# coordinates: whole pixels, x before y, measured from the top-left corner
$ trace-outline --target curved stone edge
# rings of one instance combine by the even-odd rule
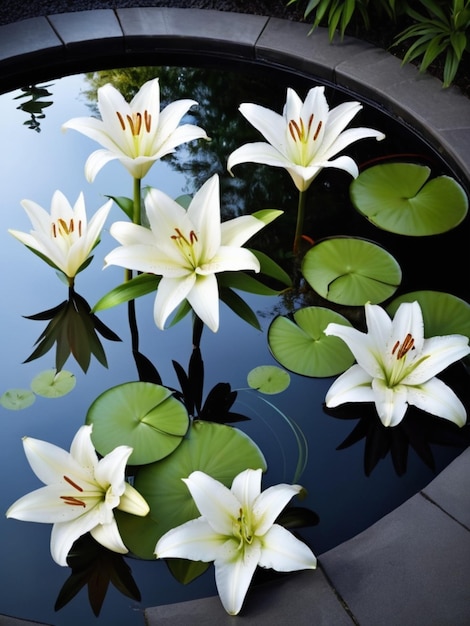
[[[347,37],[341,42],[330,44],[326,29],[318,29],[308,37],[309,25],[281,19],[211,10],[148,7],[144,8],[102,9],[59,14],[34,18],[0,26],[0,90],[5,91],[36,81],[50,79],[51,75],[106,67],[121,59],[128,64],[135,63],[157,64],[176,62],[191,55],[196,59],[215,64],[221,59],[244,63],[249,62],[300,73],[349,91],[360,99],[374,103],[405,123],[411,125],[452,164],[465,187],[470,188],[470,101],[455,88],[442,89],[440,81],[426,74],[420,74],[413,65],[402,66],[399,60],[387,52],[355,39]]]
[[[401,67],[400,61],[388,53],[358,40],[347,38],[341,43],[330,44],[326,32],[320,28],[308,37],[309,25],[274,18],[196,9],[131,8],[114,10],[103,9],[38,17],[0,26],[0,92],[70,73],[111,66],[122,60],[126,64],[161,64],[187,60],[188,56],[216,64],[228,60],[292,71],[349,91],[361,100],[371,102],[415,129],[457,169],[465,187],[470,187],[470,101],[454,88],[443,90],[439,81],[427,75],[422,75],[412,66]],[[433,614],[438,603],[446,608],[446,619],[452,619],[451,605],[462,615],[470,614],[468,594],[463,597],[458,586],[445,586],[445,592],[435,596],[444,572],[440,569],[429,581],[436,546],[448,537],[456,538],[446,549],[453,550],[453,560],[447,560],[453,571],[456,562],[465,575],[465,565],[458,556],[470,551],[469,530],[440,504],[448,496],[452,475],[461,475],[470,463],[470,454],[464,453],[424,490],[358,536],[326,553],[320,560],[330,579],[322,571],[301,573],[276,583],[277,588],[257,589],[252,601],[247,597],[248,614],[243,617],[244,624],[292,623],[301,624],[352,624],[350,612],[333,590],[337,588],[365,623],[393,624],[398,606],[402,608],[403,624]],[[182,604],[158,607],[146,611],[147,624],[176,623],[190,612],[196,625],[213,618],[219,623],[233,623],[234,618],[226,616],[216,597]],[[405,597],[410,595],[410,585],[419,590],[420,576],[427,574],[426,583],[420,588],[433,591],[426,610],[421,602],[400,603],[400,589]],[[424,554],[430,555],[421,568],[413,568],[413,563]],[[391,578],[398,581],[398,593],[389,594]],[[454,501],[462,508],[461,492],[457,489]],[[409,545],[418,545],[410,561],[408,550]],[[448,568],[443,575],[455,580]],[[410,516],[421,524],[409,525]]]

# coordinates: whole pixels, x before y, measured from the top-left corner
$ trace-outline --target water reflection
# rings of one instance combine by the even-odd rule
[[[10,477],[0,499],[5,510],[20,494],[37,487],[29,474],[21,449],[21,436],[26,434],[51,441],[66,448],[95,398],[112,386],[138,378],[163,383],[179,392],[190,414],[201,419],[242,423],[243,431],[261,444],[268,461],[270,483],[292,480],[298,448],[281,414],[293,417],[309,440],[309,456],[303,480],[310,492],[304,509],[287,513],[311,528],[304,535],[318,554],[361,530],[408,497],[433,477],[458,451],[469,443],[468,433],[437,422],[433,431],[417,411],[393,434],[370,419],[366,409],[324,411],[323,400],[332,379],[308,379],[295,375],[288,393],[278,396],[274,407],[253,398],[246,389],[246,373],[260,364],[274,363],[264,337],[269,323],[277,313],[285,314],[307,304],[326,304],[302,282],[299,288],[286,291],[281,298],[250,296],[246,298],[261,320],[261,333],[227,311],[219,334],[205,333],[200,353],[189,317],[163,333],[156,332],[151,313],[152,297],[141,298],[135,306],[146,355],[136,355],[138,375],[129,353],[129,327],[120,307],[103,312],[103,321],[123,339],[123,344],[106,344],[109,371],[92,362],[88,377],[76,370],[78,395],[52,401],[39,398],[33,407],[13,416],[1,408],[5,420],[2,469]],[[5,266],[16,269],[3,275],[4,293],[15,293],[4,316],[2,339],[5,352],[2,382],[5,389],[27,383],[37,370],[35,363],[19,366],[36,340],[37,325],[20,318],[32,310],[48,309],[63,297],[63,288],[38,261],[5,235],[7,228],[29,229],[21,213],[20,200],[31,197],[46,206],[57,185],[71,198],[83,188],[88,198],[102,198],[108,194],[129,196],[130,182],[116,163],[101,171],[92,188],[83,180],[83,165],[91,149],[88,139],[61,135],[58,129],[70,117],[89,114],[98,85],[112,81],[128,100],[147,79],[159,74],[163,103],[189,96],[201,103],[190,115],[212,138],[212,142],[186,146],[155,166],[147,182],[176,198],[182,192],[193,193],[214,173],[221,174],[224,219],[267,207],[287,210],[283,226],[258,235],[252,246],[270,254],[290,272],[294,263],[289,253],[295,222],[296,195],[287,173],[248,164],[240,167],[234,180],[226,174],[226,157],[238,146],[258,137],[236,110],[242,101],[256,102],[279,110],[285,98],[285,83],[192,68],[131,68],[64,79],[54,84],[54,105],[41,120],[41,133],[17,139],[22,118],[16,115],[10,96],[0,99],[3,120],[17,120],[7,126],[12,153],[2,163],[8,184],[3,201],[0,254]],[[216,593],[209,575],[183,589],[171,579],[162,563],[145,562],[104,554],[89,538],[82,538],[70,558],[71,573],[50,565],[47,527],[0,521],[5,543],[0,609],[4,612],[69,626],[89,622],[91,609],[74,597],[87,584],[94,613],[98,613],[108,580],[122,592],[109,591],[100,613],[104,624],[141,624],[141,607]],[[460,271],[467,258],[468,222],[454,232],[417,241],[379,232],[381,240],[406,269],[402,291],[427,288],[442,289],[468,299],[469,293]],[[314,242],[330,234],[356,234],[377,240],[378,231],[353,210],[348,197],[349,178],[341,172],[324,172],[309,190],[306,232]],[[417,140],[369,108],[362,114],[368,125],[384,129],[389,139],[385,145],[374,145],[374,158],[403,152],[424,154],[439,173],[445,166]],[[92,271],[80,276],[80,291],[91,304],[123,279],[117,267],[98,272],[104,253],[116,245],[105,231]],[[335,306],[356,323],[362,318],[359,308]],[[369,147],[357,146],[356,160],[366,163],[370,158]],[[457,391],[468,405],[465,373]],[[440,443],[457,445],[456,451],[433,446],[439,437]],[[29,564],[18,585],[18,564]],[[60,612],[55,616],[51,608],[60,589],[56,605]],[[133,599],[133,612],[121,592]],[[100,592],[93,582],[105,578]],[[352,431],[347,419],[359,420]],[[454,255],[435,254],[452,248]],[[113,220],[122,217],[115,206]],[[330,93],[332,103],[342,95]],[[26,594],[29,608],[23,609]]]

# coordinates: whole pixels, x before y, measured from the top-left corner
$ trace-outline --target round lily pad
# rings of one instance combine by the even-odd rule
[[[127,515],[119,515],[118,520],[119,528],[124,542],[134,553],[143,558],[152,558],[156,543],[166,531],[200,515],[196,506],[182,478],[186,478],[195,470],[203,471],[230,488],[235,475],[248,468],[266,470],[266,461],[259,447],[244,433],[236,428],[221,424],[196,420],[192,424],[184,440],[174,453],[157,463],[150,464],[140,469],[133,484],[150,505],[150,515],[142,519]]]
[[[353,181],[350,187],[351,199],[357,210],[377,226],[385,230],[403,235],[420,236],[439,234],[450,230],[462,222],[468,212],[468,199],[466,193],[458,182],[449,176],[440,176],[429,180],[431,170],[426,166],[410,163],[387,163],[368,168]]]
[[[9,410],[20,410],[29,407],[34,403],[36,398],[33,392],[27,389],[16,388],[10,389],[4,392],[0,398],[0,405]]]
[[[72,391],[76,384],[76,378],[71,372],[64,370],[58,372],[54,369],[50,369],[42,372],[34,377],[31,383],[31,388],[33,392],[40,396],[48,398],[57,398],[65,395]]]
[[[262,366],[259,366],[251,370],[248,375],[247,378],[248,385],[253,389],[265,394],[271,395],[280,393],[286,389],[290,383],[290,376],[288,372],[276,366],[270,365],[266,365]]]
[[[133,449],[128,464],[135,465],[151,463],[167,456],[179,446],[188,428],[189,418],[184,405],[173,397],[172,392],[165,387],[148,382],[129,382],[114,387],[106,391],[97,398],[89,408],[86,418],[86,424],[93,424],[92,440],[95,447],[103,456],[119,445],[130,445]]]
[[[374,243],[360,238],[336,237],[323,240],[310,249],[306,254],[302,263],[302,274],[313,289],[324,298],[332,302],[343,305],[360,306],[368,302],[375,304],[382,302],[391,296],[395,292],[401,281],[402,274],[398,262],[385,249]]]
[[[400,304],[404,302],[411,302],[416,301],[420,304],[423,315],[425,337],[455,334],[461,334],[470,337],[470,304],[467,302],[451,294],[428,290],[407,293],[400,296],[393,300],[387,307],[387,312],[392,316],[395,314]]]
[[[332,310],[321,307],[306,307],[295,312],[292,321],[289,317],[277,316],[272,322],[268,330],[268,341],[269,347],[274,357],[282,366],[291,371],[305,376],[316,377],[327,377],[336,375],[343,372],[353,364],[354,357],[345,342],[334,336],[328,336],[323,332],[330,322],[351,326],[348,320]]]

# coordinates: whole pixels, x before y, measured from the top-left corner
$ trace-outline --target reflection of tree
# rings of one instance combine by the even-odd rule
[[[288,174],[284,170],[251,164],[244,164],[237,167],[233,179],[226,171],[226,162],[230,153],[244,143],[261,140],[259,133],[245,120],[237,109],[242,102],[255,102],[281,112],[285,99],[286,85],[245,72],[241,73],[204,68],[158,67],[143,67],[101,71],[86,75],[91,88],[84,93],[91,102],[96,102],[96,90],[105,83],[112,83],[129,102],[142,84],[156,76],[160,78],[161,108],[174,100],[190,98],[198,102],[198,106],[190,110],[189,121],[203,127],[211,138],[210,142],[198,141],[182,146],[172,155],[165,157],[175,170],[186,175],[186,192],[193,193],[215,172],[221,175],[221,201],[224,219],[265,208],[278,208],[288,211],[292,226],[282,228],[289,246],[295,224],[297,197],[296,191]],[[279,240],[273,241],[273,229],[269,228],[256,239],[256,247],[260,249],[266,246],[273,250],[280,248]]]
[[[29,98],[17,107],[30,115],[30,119],[24,122],[24,125],[37,132],[41,131],[39,120],[46,118],[43,109],[53,105],[52,101],[43,101],[39,98],[48,97],[52,95],[47,89],[50,85],[41,86],[32,85],[21,89],[23,93],[15,97],[14,99]]]

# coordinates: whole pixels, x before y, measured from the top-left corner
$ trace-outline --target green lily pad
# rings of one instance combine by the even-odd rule
[[[274,357],[282,366],[291,371],[305,376],[316,377],[327,377],[336,375],[343,372],[353,364],[354,358],[346,343],[337,337],[325,335],[324,331],[330,322],[351,326],[348,320],[332,310],[321,307],[306,307],[295,312],[293,316],[294,321],[287,317],[279,316],[273,320],[268,330],[268,341],[269,347]]]
[[[140,469],[133,484],[150,505],[150,514],[145,518],[140,519],[134,516],[124,515],[117,517],[120,531],[124,542],[133,552],[142,558],[154,558],[153,553],[156,543],[161,536],[170,529],[199,516],[198,510],[182,478],[186,478],[195,470],[203,471],[230,488],[235,476],[245,469],[266,469],[266,462],[260,449],[246,434],[235,428],[226,425],[204,421],[193,421],[186,437],[174,453],[162,460]]]
[[[429,337],[452,334],[461,334],[470,337],[470,304],[454,295],[442,292],[425,290],[407,293],[393,300],[386,308],[387,312],[392,316],[395,314],[400,304],[404,302],[409,302],[418,301],[421,307],[423,315],[425,337]]]
[[[368,168],[353,181],[350,188],[351,199],[357,210],[377,226],[393,233],[415,236],[422,236],[439,234],[450,230],[462,222],[468,212],[468,199],[464,190],[457,181],[448,176],[440,176],[429,180],[430,170],[427,166],[409,163],[387,163]]]
[[[290,383],[290,376],[288,372],[276,366],[270,365],[265,365],[263,366],[259,366],[253,369],[248,373],[247,380],[249,387],[265,394],[272,395],[280,393],[286,389]]]
[[[0,405],[9,410],[19,410],[24,409],[30,406],[34,403],[36,398],[34,393],[30,389],[13,388],[15,389],[10,389],[4,392],[0,398]]]
[[[40,396],[48,398],[57,398],[65,395],[72,391],[76,384],[76,378],[71,372],[64,370],[58,372],[54,369],[50,369],[42,372],[34,377],[31,383],[31,388],[33,392]]]
[[[106,391],[97,398],[89,408],[86,418],[86,424],[93,424],[92,439],[96,449],[104,456],[119,445],[132,446],[133,450],[128,462],[131,466],[150,463],[162,459],[174,451],[180,444],[188,428],[189,418],[184,405],[173,397],[172,392],[165,387],[148,382],[129,382],[114,387]]]
[[[401,281],[402,275],[398,262],[383,248],[369,241],[359,238],[337,237],[323,240],[311,248],[306,254],[302,263],[302,274],[313,289],[324,298],[332,302],[343,305],[360,306],[368,302],[375,304],[382,302],[391,296],[395,292]]]

